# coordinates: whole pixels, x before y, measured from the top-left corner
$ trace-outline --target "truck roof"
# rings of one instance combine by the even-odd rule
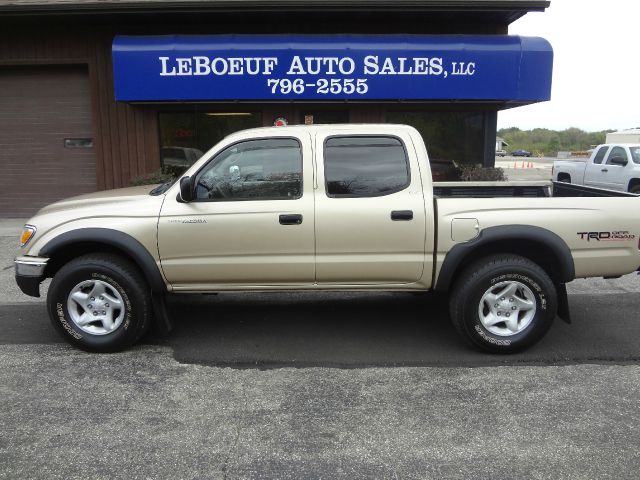
[[[598,148],[602,146],[636,146],[640,144],[640,142],[610,142],[608,143],[601,144],[596,147],[597,148]]]
[[[230,134],[227,139],[241,134],[245,136],[248,134],[256,134],[269,135],[270,132],[277,132],[280,134],[284,131],[295,133],[307,132],[318,133],[327,130],[332,132],[355,133],[361,134],[363,130],[388,130],[390,134],[393,131],[398,131],[417,132],[414,128],[410,126],[401,124],[358,124],[350,123],[348,124],[325,124],[303,125],[294,125],[282,127],[261,127],[244,130]]]

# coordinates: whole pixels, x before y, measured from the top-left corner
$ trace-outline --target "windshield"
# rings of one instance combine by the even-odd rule
[[[640,146],[630,146],[629,148],[634,163],[639,164],[640,164]]]

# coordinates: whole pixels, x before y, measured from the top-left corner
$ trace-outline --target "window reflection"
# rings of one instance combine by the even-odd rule
[[[194,112],[159,112],[159,122],[161,149],[161,164],[164,171],[179,176],[208,150],[214,145],[231,133],[244,129],[257,127],[262,125],[262,113],[254,112]]]
[[[396,138],[367,136],[368,137],[334,137],[326,140],[324,152],[327,195],[342,197],[368,197],[385,195],[399,191],[406,187],[409,182],[409,173],[405,149],[401,141]]]
[[[201,171],[196,180],[196,198],[202,200],[230,201],[243,200],[278,200],[300,198],[302,191],[302,157],[300,145],[295,139],[279,139],[251,140],[232,145],[221,152]]]
[[[484,156],[484,112],[447,112],[403,111],[387,111],[385,117],[387,122],[411,125],[419,131],[425,141],[431,165],[434,181],[446,181],[457,180],[457,165],[464,164],[482,164]]]

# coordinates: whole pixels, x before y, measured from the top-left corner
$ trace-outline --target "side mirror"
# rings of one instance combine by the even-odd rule
[[[179,200],[183,202],[187,203],[193,200],[194,198],[193,190],[192,185],[192,180],[190,176],[180,178],[180,187]]]
[[[620,156],[618,156],[611,158],[609,161],[610,164],[620,166],[626,166],[628,162],[627,160]]]

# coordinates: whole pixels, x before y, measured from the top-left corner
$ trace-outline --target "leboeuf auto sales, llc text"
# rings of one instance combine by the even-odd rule
[[[357,61],[350,57],[303,57],[295,55],[291,60],[285,75],[341,75],[346,76],[355,74],[370,75],[428,75],[441,76],[456,75],[473,76],[476,71],[476,64],[472,62],[451,62],[451,69],[444,69],[443,57],[383,57],[376,55],[365,56],[357,73]],[[218,57],[196,56],[172,58],[167,56],[158,57],[160,64],[160,76],[253,75],[272,75],[279,62],[278,57]]]

